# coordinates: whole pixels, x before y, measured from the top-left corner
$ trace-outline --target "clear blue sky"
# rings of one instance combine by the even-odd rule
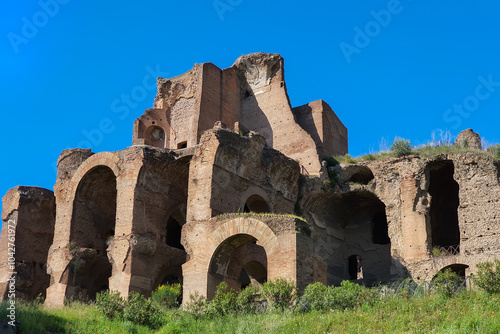
[[[293,107],[319,99],[327,101],[348,128],[350,153],[354,156],[378,150],[381,137],[391,143],[396,135],[409,139],[415,144],[429,141],[433,130],[450,130],[453,135],[469,126],[491,142],[499,142],[500,104],[500,5],[498,1],[443,0],[309,1],[220,0],[192,1],[100,1],[52,0],[32,1],[4,0],[2,4],[0,40],[2,72],[0,79],[0,105],[3,128],[0,140],[1,167],[0,194],[17,185],[36,185],[52,189],[56,179],[55,162],[63,149],[90,145],[94,152],[121,150],[131,145],[133,121],[152,105],[156,91],[152,88],[154,71],[165,77],[183,74],[196,63],[211,62],[222,68],[230,67],[239,55],[260,51],[278,53],[284,56],[288,91]],[[128,105],[121,100],[125,95],[133,96]],[[104,121],[106,131],[98,130]],[[93,135],[90,142],[85,133]]]

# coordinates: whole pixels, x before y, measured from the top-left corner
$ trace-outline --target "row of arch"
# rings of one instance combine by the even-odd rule
[[[68,265],[61,278],[60,282],[73,287],[74,294],[81,295],[86,298],[93,299],[98,292],[109,288],[109,280],[113,273],[113,262],[109,248],[115,235],[115,227],[117,215],[117,176],[111,166],[97,165],[87,169],[76,186],[73,204],[73,210],[70,229],[70,247],[79,251]],[[154,191],[157,198],[151,200],[158,202],[152,203],[156,214],[161,211],[158,207],[165,206],[163,222],[159,221],[153,222],[147,212],[145,220],[158,225],[164,225],[158,232],[165,254],[173,254],[182,260],[178,261],[173,265],[163,267],[157,270],[159,276],[154,279],[154,288],[161,284],[178,282],[182,284],[182,270],[181,266],[185,261],[187,255],[181,241],[182,235],[182,227],[185,223],[185,211],[187,200],[187,189],[184,194],[180,194],[179,188],[175,192],[176,199],[172,193],[163,193],[159,190],[148,189],[142,193]],[[225,279],[231,279],[239,284],[239,288],[252,284],[261,284],[267,280],[267,261],[263,248],[252,241],[233,251],[223,275]],[[269,212],[269,206],[263,197],[253,194],[246,199],[243,205],[242,211],[249,212]],[[142,178],[154,177],[154,170],[147,173],[140,172],[137,183],[140,187]],[[166,203],[167,199],[177,203],[177,209],[173,209]],[[219,255],[231,242],[227,240],[218,252]],[[162,189],[173,188],[172,184],[158,187]],[[211,265],[211,270],[216,273],[215,267]],[[187,173],[184,180],[187,188]],[[141,192],[136,191],[136,196],[141,196]],[[143,202],[150,199],[145,197]]]
[[[94,298],[96,293],[109,287],[109,280],[113,271],[112,261],[109,256],[108,247],[115,234],[117,191],[117,178],[114,170],[108,166],[98,165],[85,172],[75,191],[70,237],[70,242],[82,250],[77,258],[71,262],[62,278],[65,282],[80,289],[90,298]],[[449,246],[459,244],[460,236],[458,225],[458,184],[453,178],[454,166],[452,161],[439,161],[429,165],[429,192],[432,197],[430,212],[430,228],[433,246]],[[234,288],[241,288],[250,284],[261,284],[267,280],[267,263],[265,251],[256,242],[253,236],[238,235],[223,242],[213,257],[210,271],[222,279],[231,281]],[[330,204],[336,209],[339,222],[347,219],[344,224],[357,224],[356,214],[369,207],[373,244],[389,246],[383,251],[390,256],[390,242],[385,206],[374,194],[363,194],[364,202],[355,197],[361,194],[350,193]],[[185,214],[181,210],[177,210],[164,219],[162,237],[165,245],[180,250],[186,256],[181,240],[182,234],[182,227],[185,223]],[[243,212],[270,212],[270,206],[261,195],[252,194],[244,201]],[[363,279],[364,273],[360,255],[353,255],[347,258],[347,271],[350,279]],[[182,282],[182,271],[179,265],[161,270],[165,276],[155,280],[155,285],[167,282]],[[224,259],[224,267],[222,270],[218,259]],[[187,201],[187,194],[179,201]],[[367,218],[359,216],[359,221]],[[350,210],[346,203],[351,203]]]

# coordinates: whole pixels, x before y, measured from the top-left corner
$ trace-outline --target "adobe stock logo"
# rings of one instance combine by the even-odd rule
[[[235,7],[240,5],[243,1],[244,0],[216,0],[214,1],[213,2],[213,6],[219,17],[220,21],[224,21],[224,15],[227,11],[232,12],[235,8]]]
[[[21,44],[26,44],[38,34],[39,30],[47,25],[51,18],[55,17],[59,13],[60,5],[64,5],[70,2],[70,0],[40,0],[37,5],[42,9],[33,14],[31,20],[24,16],[21,18],[22,24],[20,34],[10,32],[6,35],[13,49],[16,54],[20,51],[19,48]]]
[[[377,37],[381,33],[382,29],[387,27],[391,22],[394,16],[400,14],[404,9],[399,0],[391,0],[386,4],[386,9],[382,9],[378,11],[372,10],[369,12],[373,19],[369,21],[364,25],[363,29],[358,26],[353,27],[355,34],[353,40],[353,45],[343,41],[339,45],[339,46],[348,64],[352,63],[352,58],[353,54],[358,54],[370,44],[373,38]]]
[[[470,117],[472,113],[478,110],[480,106],[480,101],[484,101],[491,97],[498,87],[500,87],[500,82],[493,81],[492,74],[489,74],[487,78],[481,75],[477,78],[479,82],[474,91],[474,93],[464,98],[462,104],[455,103],[452,108],[446,110],[443,115],[444,122],[453,123],[452,128],[457,129],[462,123],[463,119],[466,119]]]

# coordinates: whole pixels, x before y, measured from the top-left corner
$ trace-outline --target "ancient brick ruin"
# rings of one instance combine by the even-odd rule
[[[65,298],[94,298],[97,292],[108,288],[126,295],[132,290],[148,295],[163,282],[182,282],[184,299],[195,291],[210,298],[221,281],[236,289],[281,277],[294,280],[300,289],[313,282],[336,284],[347,279],[366,284],[412,277],[416,280],[429,280],[440,270],[448,267],[463,275],[475,272],[477,263],[499,258],[500,162],[478,152],[427,158],[413,156],[333,166],[322,158],[348,153],[347,130],[325,101],[317,101],[292,109],[286,90],[283,59],[277,54],[256,53],[240,57],[232,67],[222,70],[210,63],[198,65],[183,75],[169,79],[159,78],[155,105],[134,122],[132,146],[121,151],[94,153],[87,149],[64,150],[59,157],[57,179],[53,191],[31,187],[13,187],[3,198],[3,228],[0,243],[0,294],[5,295],[8,283],[6,228],[9,220],[16,221],[16,266],[18,273],[18,296],[30,300],[43,293],[49,305],[63,305]],[[433,247],[441,247],[450,256],[432,256]]]

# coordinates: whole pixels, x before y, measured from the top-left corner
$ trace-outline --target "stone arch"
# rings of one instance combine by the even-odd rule
[[[94,299],[96,293],[109,287],[109,279],[112,273],[112,266],[108,254],[108,246],[115,233],[117,197],[117,182],[115,173],[108,166],[98,165],[87,171],[80,181],[75,191],[73,202],[73,210],[71,218],[69,248],[73,256],[61,277],[60,283],[63,283],[71,287],[71,295]]]
[[[342,180],[352,183],[357,183],[367,185],[374,179],[374,175],[372,171],[369,167],[365,166],[355,165],[347,166],[342,169]]]
[[[240,289],[239,282],[228,280],[227,273],[231,259],[240,248],[250,243],[254,243],[260,246],[264,249],[268,266],[267,271],[267,279],[272,279],[279,276],[279,268],[269,267],[269,263],[280,263],[275,258],[279,245],[278,239],[272,230],[264,223],[259,220],[251,218],[237,218],[226,222],[217,228],[208,238],[209,245],[199,264],[208,275],[207,294],[208,298],[213,297],[216,287],[220,282],[225,281],[232,287]]]
[[[466,273],[466,271],[469,267],[470,266],[462,263],[452,263],[454,264],[449,264],[437,271],[439,272],[443,272],[448,269],[451,269],[451,271],[456,273],[459,276],[463,277],[467,276]],[[436,275],[433,277],[435,278],[437,274],[436,272]]]
[[[235,253],[229,263],[227,270],[227,276],[240,283],[241,284],[235,288],[239,289],[251,285],[257,286],[267,282],[267,256],[263,247],[258,245],[255,243],[249,243],[242,247],[237,251]]]
[[[166,134],[165,130],[161,127],[157,125],[150,125],[144,132],[144,141],[146,145],[148,145],[160,148],[165,148],[166,140]]]
[[[242,212],[255,212],[257,213],[272,212],[269,202],[268,195],[260,188],[252,186],[242,195],[240,207]]]
[[[89,171],[95,167],[100,166],[106,166],[110,168],[113,172],[116,178],[118,177],[120,172],[118,165],[120,158],[116,155],[110,152],[101,152],[91,156],[82,163],[74,174],[71,180],[70,185],[68,190],[70,194],[74,195],[79,184],[81,180]]]

